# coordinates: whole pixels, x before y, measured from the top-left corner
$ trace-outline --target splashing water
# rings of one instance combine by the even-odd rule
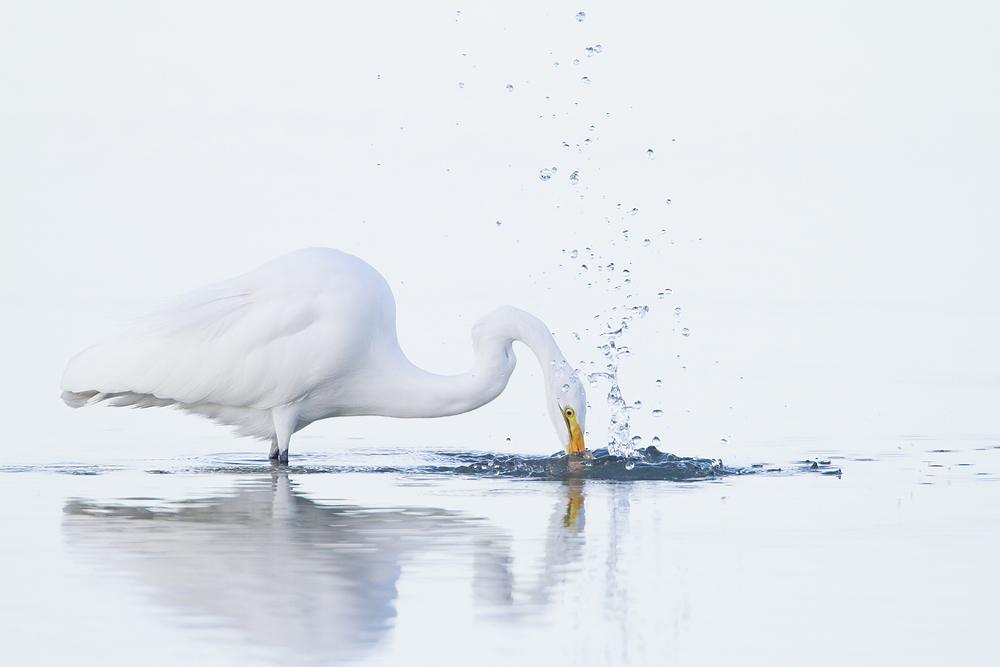
[[[635,456],[636,446],[630,433],[629,412],[639,408],[642,404],[627,405],[622,396],[617,377],[619,356],[628,356],[628,348],[615,343],[628,329],[628,318],[622,320],[619,329],[600,334],[608,340],[605,344],[599,347],[607,360],[607,372],[596,372],[587,377],[593,387],[599,377],[608,380],[611,386],[607,398],[611,415],[608,431],[608,451],[609,455],[629,458]]]

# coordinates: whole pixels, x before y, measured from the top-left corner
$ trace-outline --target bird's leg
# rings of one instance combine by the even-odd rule
[[[279,452],[278,441],[276,436],[272,436],[271,443],[268,456],[270,460],[277,460],[279,456]]]
[[[275,431],[271,452],[277,451],[278,463],[288,464],[288,452],[291,436],[294,431],[298,421],[298,404],[289,404],[273,408],[271,413]]]

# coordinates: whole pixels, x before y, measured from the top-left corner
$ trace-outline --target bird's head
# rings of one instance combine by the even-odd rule
[[[565,381],[561,383],[554,398],[554,405],[550,405],[550,417],[561,442],[569,454],[585,451],[584,434],[585,434],[586,398],[585,390],[574,373]]]
[[[561,408],[561,413],[567,429],[568,435],[568,443],[566,449],[568,454],[584,452],[585,448],[583,426],[580,422],[585,418],[585,414],[582,410],[578,412],[571,406],[568,405]]]

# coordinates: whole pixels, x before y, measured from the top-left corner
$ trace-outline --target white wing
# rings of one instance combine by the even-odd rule
[[[126,334],[89,348],[70,361],[61,383],[70,403],[91,397],[99,401],[104,395],[134,394],[124,402],[139,405],[158,405],[175,402],[190,406],[208,404],[265,410],[299,400],[317,388],[364,367],[372,347],[371,336],[394,330],[394,305],[389,287],[378,273],[363,261],[335,250],[311,249],[289,254],[240,277],[195,291],[147,318]]]

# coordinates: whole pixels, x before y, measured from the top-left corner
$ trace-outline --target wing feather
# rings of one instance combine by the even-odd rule
[[[370,266],[344,253],[301,251],[280,262],[273,262],[245,275],[192,292],[141,321],[125,334],[88,348],[69,362],[61,384],[67,404],[83,404],[99,395],[146,395],[152,399],[125,399],[123,404],[154,405],[175,402],[186,406],[209,404],[266,410],[301,399],[317,386],[363,365],[370,334],[384,324],[384,300],[392,296],[382,278]]]

